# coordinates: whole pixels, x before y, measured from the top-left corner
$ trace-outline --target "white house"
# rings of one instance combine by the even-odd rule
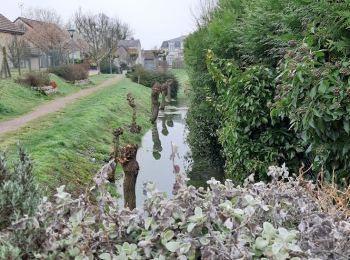
[[[187,36],[183,36],[176,38],[165,41],[164,40],[161,46],[161,49],[167,51],[168,53],[166,59],[169,67],[174,68],[183,67],[184,57],[184,51],[183,53],[184,47],[184,41],[186,37]]]

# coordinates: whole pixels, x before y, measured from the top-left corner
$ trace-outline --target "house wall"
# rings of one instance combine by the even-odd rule
[[[181,62],[183,62],[184,57],[183,54],[183,41],[181,42],[180,47],[175,47],[175,42],[168,41],[169,46],[168,49],[168,54],[166,58],[166,59],[170,68],[171,67],[173,66],[173,63],[176,63],[176,67],[178,67]]]
[[[140,64],[143,65],[143,64],[142,49],[140,44],[138,47],[138,57],[136,61],[136,64]]]
[[[31,70],[39,70],[40,68],[39,58],[37,57],[31,57],[30,60],[30,64]]]
[[[11,33],[0,32],[0,72],[2,68],[3,54],[3,47],[6,47],[6,51],[8,52],[7,46],[10,44],[13,38],[13,35],[9,34]],[[12,65],[8,58],[9,66],[11,66]]]
[[[128,64],[128,60],[129,60],[127,51],[126,51],[124,47],[119,47],[116,52],[115,54],[117,57],[117,61],[120,63],[118,64],[123,63],[124,63]]]
[[[75,50],[74,52],[70,52],[69,55],[69,59],[73,59],[74,57],[74,60],[80,60],[81,58],[81,54],[80,50]]]

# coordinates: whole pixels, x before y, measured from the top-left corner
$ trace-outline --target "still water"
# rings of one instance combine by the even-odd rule
[[[166,192],[170,198],[172,195],[172,190],[175,180],[175,176],[172,170],[173,168],[173,163],[170,158],[172,153],[172,143],[177,146],[177,155],[175,158],[175,164],[180,166],[182,170],[186,170],[188,167],[188,161],[187,159],[190,155],[190,150],[185,140],[187,132],[185,125],[185,120],[187,109],[186,107],[166,107],[164,112],[160,111],[156,127],[154,126],[144,136],[142,140],[142,144],[138,151],[137,158],[140,168],[136,185],[136,203],[137,207],[142,206],[145,197],[143,194],[143,183],[151,181],[155,183],[158,190]]]
[[[177,152],[174,160],[174,164],[179,166],[182,171],[186,171],[192,180],[188,183],[197,186],[205,186],[207,180],[213,176],[220,181],[223,176],[223,172],[221,168],[214,168],[209,166],[207,162],[193,161],[191,157],[191,151],[189,146],[186,141],[188,130],[186,126],[186,121],[187,107],[174,101],[170,105],[166,106],[164,111],[160,111],[156,124],[143,136],[142,141],[137,154],[137,158],[140,168],[136,184],[136,207],[141,208],[146,197],[143,193],[143,184],[150,181],[155,183],[158,190],[166,193],[171,199],[173,186],[175,182],[175,176],[173,172],[173,162],[171,158],[175,144],[177,148]],[[118,184],[118,192],[122,194],[122,179]],[[124,204],[120,199],[120,205]]]

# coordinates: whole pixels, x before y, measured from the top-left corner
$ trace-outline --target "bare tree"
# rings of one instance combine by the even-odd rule
[[[199,0],[199,2],[194,11],[192,8],[191,12],[197,27],[200,28],[207,25],[211,20],[213,15],[213,13],[218,3],[218,0]]]
[[[15,36],[12,40],[8,46],[8,51],[9,49],[8,55],[11,62],[14,66],[14,67],[19,69],[18,70],[19,74],[21,74],[20,62],[24,60],[27,60],[30,56],[30,47],[28,43],[23,39],[25,38]]]
[[[61,25],[62,23],[62,19],[60,15],[53,9],[37,8],[29,8],[24,12],[23,17],[36,20],[38,21],[51,23]]]
[[[43,52],[51,56],[55,56],[55,62],[59,64],[60,62],[64,61],[66,56],[68,55],[69,41],[69,36],[66,30],[63,29],[61,16],[53,9],[39,8],[27,8],[23,15],[24,18],[31,19],[30,22],[31,26],[36,28],[30,32],[25,34],[25,38],[31,42]]]
[[[80,10],[75,14],[74,21],[75,25],[78,32],[84,39],[88,43],[89,47],[88,55],[95,61],[99,70],[101,61],[106,57],[110,55],[116,51],[119,40],[125,39],[131,36],[131,31],[128,25],[122,22],[117,18],[111,18],[106,15],[102,13],[98,14],[84,13]]]
[[[31,23],[35,28],[35,30],[31,30],[30,32],[25,34],[26,39],[31,42],[43,52],[49,55],[56,55],[56,63],[59,63],[63,61],[68,52],[69,46],[69,36],[68,32],[64,30],[58,25],[53,23],[36,21],[31,21]]]

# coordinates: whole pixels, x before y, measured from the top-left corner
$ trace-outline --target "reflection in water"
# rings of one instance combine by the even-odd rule
[[[196,159],[191,161],[191,169],[188,173],[188,177],[190,178],[188,184],[197,187],[204,187],[204,188],[208,187],[207,183],[205,183],[213,177],[217,180],[221,181],[222,183],[224,180],[224,173],[223,175],[224,170],[223,170],[222,166],[215,166],[210,164],[208,160],[200,159]]]
[[[170,198],[172,195],[172,191],[175,180],[175,174],[172,172],[180,168],[183,169],[187,168],[187,162],[186,155],[189,150],[189,148],[185,141],[185,139],[187,132],[185,125],[186,108],[175,108],[173,106],[171,111],[167,105],[164,112],[160,111],[156,127],[154,125],[151,130],[144,135],[141,146],[138,151],[137,160],[140,166],[140,170],[136,185],[136,201],[137,207],[142,207],[145,196],[143,193],[143,183],[151,181],[155,183],[158,190],[166,192]],[[160,142],[162,149],[159,153],[162,157],[157,160],[154,159],[154,147],[159,146]],[[177,145],[176,157],[171,159],[172,151],[172,143]],[[158,136],[156,130],[157,128],[162,129],[162,133]],[[165,127],[166,127],[168,134],[164,136],[163,132]],[[169,122],[172,127],[169,129]]]
[[[212,169],[202,162],[198,161],[193,162],[188,158],[191,158],[191,152],[189,147],[186,142],[187,131],[185,119],[187,111],[187,107],[182,107],[166,106],[164,111],[160,111],[157,121],[149,131],[143,136],[141,146],[137,153],[137,160],[140,166],[140,170],[136,182],[136,206],[142,209],[143,203],[146,198],[143,192],[143,183],[151,181],[155,183],[158,190],[166,193],[169,198],[173,196],[172,192],[175,184],[176,175],[181,170],[190,170],[190,176],[193,180],[189,183],[196,186],[204,186],[206,181],[213,176],[217,179],[222,179],[222,169]],[[160,136],[157,129],[162,129]]]
[[[164,136],[167,136],[169,133],[166,123],[166,116],[165,116],[161,119],[162,121],[162,131],[161,131]]]
[[[152,132],[153,150],[153,155],[154,159],[159,160],[161,157],[161,153],[163,149],[162,146],[161,141],[159,137],[159,131],[158,133],[157,123],[154,123],[152,127]]]
[[[167,126],[169,127],[173,127],[174,125],[174,124],[173,120],[170,119],[166,121]]]

